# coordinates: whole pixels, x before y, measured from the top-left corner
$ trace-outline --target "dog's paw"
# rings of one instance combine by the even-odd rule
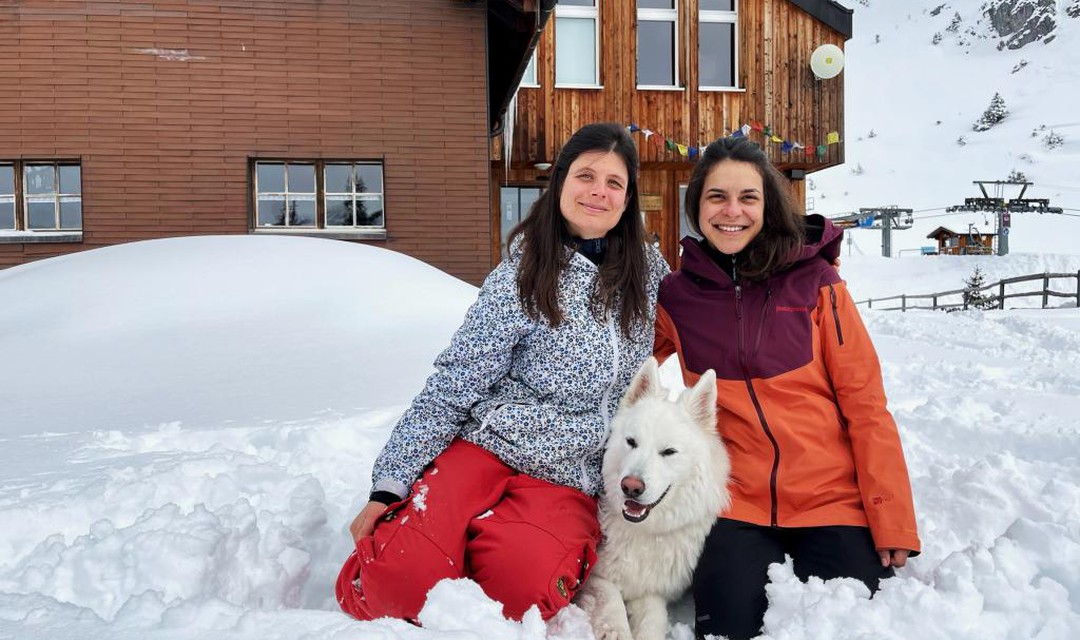
[[[620,629],[604,624],[594,626],[593,630],[596,640],[633,640],[632,636],[628,627]]]

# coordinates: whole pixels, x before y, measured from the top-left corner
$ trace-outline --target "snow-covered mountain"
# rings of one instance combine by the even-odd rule
[[[827,215],[845,214],[866,207],[894,205],[915,210],[913,228],[893,233],[893,254],[935,244],[925,236],[940,225],[964,233],[972,225],[984,234],[993,231],[993,216],[945,210],[981,193],[974,181],[993,181],[1021,177],[1034,183],[1024,197],[1049,199],[1051,206],[1064,208],[1063,214],[1014,213],[1008,242],[1012,252],[1080,253],[1080,114],[1080,0],[847,0],[843,3],[854,9],[854,37],[847,43],[844,76],[846,95],[846,163],[808,177],[808,209]],[[880,255],[881,231],[853,230],[853,252]],[[1007,113],[997,124],[977,127],[997,93]],[[1010,199],[1019,196],[1019,187],[988,187],[989,195]]]

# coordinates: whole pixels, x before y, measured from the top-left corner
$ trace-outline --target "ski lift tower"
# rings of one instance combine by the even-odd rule
[[[894,205],[883,207],[860,208],[858,213],[852,213],[830,218],[838,227],[845,228],[882,229],[882,256],[887,257],[892,257],[892,247],[891,236],[893,230],[903,230],[910,229],[913,224],[913,210],[909,208],[899,208]]]
[[[997,245],[997,255],[1004,256],[1009,253],[1008,239],[1011,226],[1011,214],[1017,212],[1062,213],[1061,207],[1049,207],[1049,199],[1039,199],[1023,198],[1027,188],[1034,183],[1026,181],[973,181],[980,189],[983,197],[965,198],[965,204],[945,208],[947,212],[960,211],[967,211],[993,214],[995,223],[994,234]],[[1019,195],[1009,201],[1003,197],[1005,187],[1020,187]],[[995,194],[991,197],[987,190],[987,185],[993,185]]]

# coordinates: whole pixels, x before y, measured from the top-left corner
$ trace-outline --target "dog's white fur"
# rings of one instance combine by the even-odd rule
[[[597,640],[664,640],[668,629],[667,603],[678,598],[689,585],[705,539],[718,515],[730,503],[727,487],[730,468],[729,458],[716,429],[716,387],[714,371],[707,371],[692,389],[685,390],[676,401],[667,400],[668,392],[660,383],[657,360],[651,356],[636,374],[614,418],[603,465],[604,493],[599,507],[603,537],[597,564],[578,597],[577,603],[588,612]],[[628,495],[622,488],[628,477],[633,487],[639,481],[645,486],[639,496]],[[639,522],[642,505],[653,505]]]

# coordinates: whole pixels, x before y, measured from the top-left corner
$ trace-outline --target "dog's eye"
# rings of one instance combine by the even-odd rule
[[[636,440],[633,438],[629,437],[625,439],[627,444],[630,448],[636,448],[637,446]]]
[[[673,448],[667,448],[660,452],[661,456],[667,457],[673,455],[677,453],[677,450]]]

